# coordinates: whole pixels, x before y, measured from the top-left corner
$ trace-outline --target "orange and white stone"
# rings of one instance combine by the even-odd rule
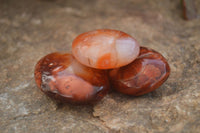
[[[86,32],[80,35],[74,39],[72,46],[72,50],[73,54],[78,61],[83,64],[87,66],[99,69],[109,69],[116,68],[127,65],[128,64],[135,60],[139,54],[139,45],[135,39],[129,35],[121,31],[115,30],[105,29],[102,29],[98,30]]]

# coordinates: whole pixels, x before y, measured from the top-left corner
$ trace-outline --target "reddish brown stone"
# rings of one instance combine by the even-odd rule
[[[103,98],[106,93],[107,93],[109,88],[109,84],[106,71],[102,70],[99,70],[87,67],[77,62],[71,54],[52,53],[42,58],[37,64],[35,68],[35,79],[38,87],[44,92],[54,98],[59,99],[65,102],[86,103],[90,103],[95,102]]]
[[[135,60],[130,64],[126,66],[119,68],[110,70],[109,74],[112,85],[113,88],[120,92],[125,94],[137,96],[145,94],[154,90],[163,84],[167,79],[170,73],[170,68],[165,58],[159,53],[153,50],[143,47],[140,48],[140,53],[137,59]]]

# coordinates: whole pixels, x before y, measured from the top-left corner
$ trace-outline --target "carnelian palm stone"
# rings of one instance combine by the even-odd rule
[[[76,37],[73,42],[72,47],[72,51],[75,58],[80,62],[85,65],[93,68],[102,69],[110,69],[120,67],[127,65],[137,58],[139,54],[139,45],[135,39],[131,36],[121,31],[109,29],[98,29],[100,30],[96,30],[83,33]]]
[[[167,79],[170,73],[170,68],[165,58],[159,53],[151,49],[145,48],[146,47],[141,47],[139,56],[133,62],[128,65],[123,67],[110,70],[109,75],[111,82],[112,87],[118,91],[125,94],[136,96],[142,95],[150,92],[154,90],[163,84]]]
[[[43,92],[52,97],[66,102],[81,103],[92,103],[97,101],[101,99],[105,96],[108,91],[109,87],[109,84],[106,71],[90,68],[83,65],[76,61],[72,55],[70,54],[51,53],[39,60],[35,68],[35,78],[37,85]]]

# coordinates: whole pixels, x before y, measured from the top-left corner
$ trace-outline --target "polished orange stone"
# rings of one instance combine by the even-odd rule
[[[121,31],[108,29],[101,29],[97,30],[86,32],[76,37],[73,42],[72,47],[72,51],[75,58],[80,62],[85,65],[93,68],[102,69],[108,69],[120,67],[124,66],[130,63],[134,60],[136,59],[139,54],[139,45],[135,39],[129,35]]]
[[[76,61],[76,59],[70,54],[53,53],[46,56],[39,60],[35,68],[35,79],[38,87],[45,93],[52,97],[60,100],[65,102],[82,103],[92,103],[97,101],[103,98],[107,93],[109,88],[109,84],[107,74],[107,72],[103,70],[99,70],[87,67],[83,65]]]
[[[166,81],[169,76],[170,72],[170,68],[168,64],[166,59],[159,53],[151,49],[145,48],[146,47],[141,47],[140,49],[140,53],[136,60],[135,60],[131,63],[128,65],[123,67],[110,70],[109,75],[111,83],[113,88],[122,93],[130,95],[137,96],[145,94],[150,92],[156,89],[160,86]]]

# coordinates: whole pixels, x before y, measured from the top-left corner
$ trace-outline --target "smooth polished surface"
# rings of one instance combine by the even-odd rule
[[[73,42],[72,49],[73,54],[78,61],[87,66],[100,69],[106,69],[115,68],[119,67],[124,66],[130,63],[138,56],[139,52],[139,46],[135,39],[129,35],[121,31],[116,30],[104,29],[100,29],[102,30],[97,30],[86,32],[82,34],[75,38]]]
[[[137,96],[145,94],[152,91],[156,89],[164,83],[167,79],[170,73],[170,68],[166,60],[162,55],[155,51],[144,47],[140,47],[140,53],[138,58],[130,64],[121,68],[111,70],[109,74],[114,89],[115,89],[120,92],[125,94]]]
[[[54,98],[59,99],[63,101],[79,103],[88,103],[95,102],[103,98],[103,96],[107,93],[109,86],[107,75],[106,71],[102,70],[99,70],[91,68],[84,66],[75,60],[73,56],[69,54],[52,53],[42,58],[37,64],[35,68],[35,79],[38,87],[44,92]]]

